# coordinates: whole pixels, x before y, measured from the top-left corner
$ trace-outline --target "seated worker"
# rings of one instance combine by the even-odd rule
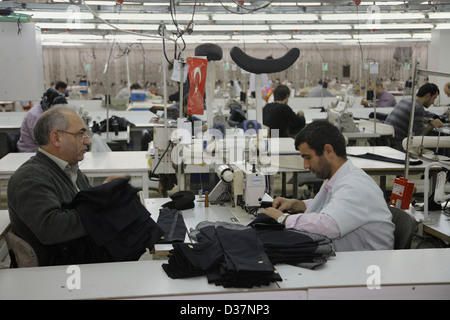
[[[263,124],[270,128],[272,136],[274,136],[273,132],[274,128],[280,131],[278,137],[288,137],[293,136],[305,126],[306,121],[303,113],[301,110],[296,114],[287,103],[290,95],[290,89],[284,85],[278,85],[274,92],[274,102],[266,104],[263,109]]]
[[[23,164],[10,178],[7,189],[8,199],[8,207],[12,231],[31,245],[36,253],[40,266],[62,264],[101,262],[106,261],[105,252],[91,244],[92,240],[88,237],[76,210],[67,208],[79,190],[86,190],[91,187],[87,178],[78,168],[78,162],[82,161],[90,143],[90,138],[87,134],[87,128],[81,117],[75,111],[61,107],[55,107],[43,113],[38,119],[34,128],[34,135],[39,146],[37,153]],[[106,181],[114,179],[110,177]],[[67,257],[68,252],[72,255]]]
[[[322,179],[326,179],[314,199],[304,201],[279,197],[274,199],[273,206],[268,208],[263,212],[288,227],[306,232],[321,234],[326,236],[333,240],[333,246],[336,251],[353,251],[393,249],[395,227],[391,220],[392,216],[381,190],[371,177],[362,170],[356,167],[347,159],[345,139],[339,129],[325,120],[316,120],[300,131],[295,140],[295,145],[299,150],[304,162],[304,167],[308,169]],[[284,214],[286,210],[292,212],[305,211],[301,214]]]
[[[445,84],[444,87],[444,93],[448,96],[446,97],[450,97],[450,82],[449,82]]]
[[[143,88],[137,83],[135,83],[130,86],[130,90],[126,87],[121,89],[116,96],[116,98],[125,99],[130,99],[131,95],[130,94],[132,90],[139,90]]]
[[[45,111],[49,109],[55,105],[64,104],[68,104],[63,94],[55,89],[49,88],[44,94],[41,101],[30,109],[25,116],[21,126],[20,133],[20,137],[17,145],[19,152],[36,152],[38,148],[38,145],[34,138],[34,134],[33,132],[35,124],[40,115]]]
[[[394,96],[390,93],[384,90],[381,82],[377,80],[376,85],[375,93],[376,97],[376,107],[394,107],[397,103],[397,102]],[[365,107],[374,107],[374,104],[367,101],[365,97],[361,100],[361,104]],[[373,91],[374,82],[370,83],[370,87]]]
[[[64,82],[60,81],[56,83],[55,88],[56,90],[60,92],[65,96],[67,88],[67,84]]]
[[[415,103],[414,118],[412,132],[414,136],[427,135],[435,128],[444,126],[442,122],[439,118],[434,119],[425,117],[425,109],[432,105],[439,94],[439,89],[434,83],[426,83],[420,87],[416,94]],[[391,139],[391,146],[401,151],[404,151],[402,144],[402,141],[407,137],[408,133],[411,109],[411,98],[404,98],[398,102],[386,119],[384,123],[393,126],[396,134]]]
[[[311,89],[308,93],[307,97],[335,97],[336,95],[330,92],[327,88],[327,84],[326,81],[324,85],[322,82],[322,80],[320,80],[317,86]]]

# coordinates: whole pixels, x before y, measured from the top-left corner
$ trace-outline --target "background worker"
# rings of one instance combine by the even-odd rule
[[[288,104],[288,102],[290,95],[290,89],[284,85],[278,85],[274,92],[274,102],[266,104],[263,109],[263,124],[270,128],[272,134],[274,129],[278,130],[278,137],[292,137],[305,126],[306,120],[302,111],[295,113]]]

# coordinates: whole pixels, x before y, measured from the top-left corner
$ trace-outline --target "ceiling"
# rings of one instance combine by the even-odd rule
[[[249,43],[282,43],[288,45],[333,43],[341,45],[362,45],[368,43],[413,43],[430,41],[432,30],[450,29],[450,1],[315,1],[212,0],[181,0],[89,1],[85,0],[75,1],[0,1],[0,9],[11,7],[16,14],[28,14],[41,29],[43,45],[72,45],[109,43],[113,41],[131,43],[161,43],[162,30],[165,26],[164,36],[167,41],[189,43],[203,43],[207,42],[224,44]]]

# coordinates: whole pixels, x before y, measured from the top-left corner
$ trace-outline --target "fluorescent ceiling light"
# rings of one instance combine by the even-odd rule
[[[331,24],[327,25],[321,24],[322,25],[308,24],[288,24],[284,25],[278,24],[276,25],[271,25],[271,29],[274,30],[347,30],[352,29],[351,25],[341,24]]]
[[[328,39],[332,40],[343,39],[350,39],[352,38],[351,35],[341,34],[317,34],[315,35],[294,35],[293,37],[294,39],[307,40],[323,40]]]
[[[194,32],[197,31],[268,31],[269,29],[269,25],[195,25],[194,28]]]
[[[233,34],[232,39],[243,40],[288,40],[292,38],[292,36],[287,34],[285,35],[234,35]]]
[[[15,10],[16,13],[26,14],[31,16],[36,19],[47,19],[74,20],[80,19],[81,20],[89,20],[94,18],[94,16],[89,12],[82,12],[60,11],[21,11]]]
[[[229,40],[231,36],[227,35],[186,35],[188,36],[183,36],[183,40],[190,40],[188,39],[195,40],[200,40],[200,39],[209,41],[210,40]]]
[[[376,19],[383,20],[389,19],[396,20],[419,19],[423,19],[425,17],[423,13],[377,13],[372,14],[366,13],[362,13],[358,14],[354,13],[348,14],[325,14],[321,15],[322,20],[328,21],[333,20],[363,20],[371,22],[378,20]]]
[[[428,13],[429,19],[450,19],[450,12],[433,12],[435,13]]]
[[[159,27],[159,25],[153,24],[117,24],[116,27],[121,29],[128,30],[140,30],[153,31],[157,31]],[[114,28],[106,24],[98,24],[98,29],[106,30],[110,30],[114,29]]]
[[[116,1],[86,1],[84,2],[88,5],[97,5],[112,6],[116,5]]]
[[[150,40],[155,39],[159,41],[160,43],[161,39],[160,37],[151,37],[140,35],[124,34],[120,34],[122,35],[105,35],[104,39],[109,40],[115,40],[131,42],[139,41],[144,40]]]
[[[44,40],[70,40],[74,41],[79,40],[101,40],[104,38],[100,35],[86,34],[73,34],[69,33],[53,34],[47,34],[43,33],[45,34],[41,34],[41,39]]]
[[[172,16],[169,14],[142,13],[141,13],[102,13],[98,15],[105,20],[124,20],[147,21],[160,21],[167,20],[172,21]],[[177,14],[175,18],[179,21],[190,21],[192,18],[192,14]],[[202,21],[209,20],[209,16],[200,14],[194,14],[194,21]]]
[[[94,29],[96,28],[96,24],[86,23],[53,23],[37,22],[36,25],[42,29]]]
[[[353,28],[363,30],[368,29],[432,29],[434,25],[430,24],[423,23],[409,24],[385,24],[379,23],[381,24],[364,24],[354,25]]]
[[[360,5],[365,6],[370,6],[375,5],[379,6],[386,5],[391,6],[400,5],[404,5],[407,1],[375,1],[366,2],[364,1],[360,3]]]
[[[51,41],[47,42],[43,42],[42,45],[43,46],[63,47],[62,46],[68,47],[79,46],[83,44],[84,43],[78,42],[66,42],[54,41]]]
[[[236,14],[215,14],[212,19],[218,21],[314,21],[318,20],[318,16],[315,14],[246,14],[242,15]]]
[[[443,23],[441,24],[437,24],[435,29],[450,29],[450,23]]]
[[[168,7],[169,5],[169,3],[167,2],[144,2],[143,5],[146,6],[164,6]]]
[[[422,33],[416,34],[418,33],[412,35],[413,40],[414,39],[426,39],[431,40],[431,34],[422,34],[424,33],[420,34]]]
[[[366,34],[360,35],[354,34],[353,37],[355,39],[383,39],[396,38],[400,39],[405,38],[411,38],[412,36],[411,34],[407,33],[397,33],[393,34]]]
[[[320,6],[323,4],[320,2],[272,2],[271,5],[274,6],[293,6],[297,5],[298,6]]]

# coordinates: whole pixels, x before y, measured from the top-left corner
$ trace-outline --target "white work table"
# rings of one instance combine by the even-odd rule
[[[84,160],[80,162],[80,168],[83,173],[90,177],[107,177],[113,175],[127,175],[141,177],[142,181],[142,188],[145,197],[148,197],[148,191],[149,187],[148,180],[148,173],[150,169],[145,151],[115,151],[111,152],[87,152],[84,156]],[[35,153],[10,153],[0,159],[0,179],[9,179],[14,172]]]
[[[335,257],[330,259],[320,270],[297,269],[286,265],[276,266],[284,281],[278,283],[281,289],[308,289],[308,299],[369,299],[373,298],[386,299],[398,298],[407,299],[450,299],[450,275],[448,267],[450,263],[450,249],[411,249],[404,250],[365,251],[357,252],[338,252]],[[375,289],[375,276],[378,271],[381,289]]]
[[[382,146],[372,146],[360,147],[356,146],[354,147],[347,147],[347,155],[354,165],[364,170],[369,174],[394,174],[403,173],[405,166],[404,164],[400,164],[384,161],[375,160],[353,157],[350,155],[361,155],[367,153],[369,153],[399,160],[405,160],[405,153],[390,147]],[[410,165],[409,170],[412,171],[423,171],[428,163],[422,159],[422,164],[416,165]],[[410,160],[416,160],[415,158]]]
[[[424,215],[423,211],[414,210],[414,216],[416,221],[420,222],[424,232],[428,233],[450,244],[450,216],[444,214],[444,210],[432,211],[428,212],[428,216],[432,223],[423,223]]]
[[[0,300],[13,299],[185,299],[208,300],[218,299],[235,300],[241,299],[267,301],[272,300],[325,299],[450,299],[450,274],[447,269],[450,262],[450,249],[428,249],[412,250],[398,250],[355,252],[338,252],[335,257],[330,257],[327,263],[315,270],[311,270],[287,265],[275,265],[283,280],[265,287],[247,289],[233,288],[225,288],[208,283],[205,276],[183,279],[170,279],[161,266],[168,260],[145,260],[130,262],[79,265],[80,275],[79,281],[80,289],[72,288],[74,271],[65,266],[13,269],[0,269]],[[205,209],[204,203],[196,201],[195,208],[181,211],[189,228],[204,220],[233,222],[233,217],[245,224],[253,218],[241,209],[212,205]],[[145,199],[146,206],[152,214],[153,219],[157,219],[160,206],[171,199]],[[371,280],[379,280],[380,289],[369,289],[379,283]],[[376,275],[373,270],[374,266],[379,271]]]
[[[173,280],[167,276],[161,266],[165,261],[144,261],[80,265],[80,289],[70,288],[72,272],[65,266],[13,269],[0,269],[0,299],[162,299],[196,299],[200,300],[219,299],[275,300],[322,299],[450,299],[450,275],[447,268],[450,263],[450,249],[422,249],[412,250],[357,252],[345,252],[339,253],[318,270],[311,270],[285,265],[275,265],[284,280],[265,287],[248,289],[226,288],[207,283],[206,277]],[[376,284],[371,277],[375,274],[369,266],[379,266],[380,289],[368,289]]]

